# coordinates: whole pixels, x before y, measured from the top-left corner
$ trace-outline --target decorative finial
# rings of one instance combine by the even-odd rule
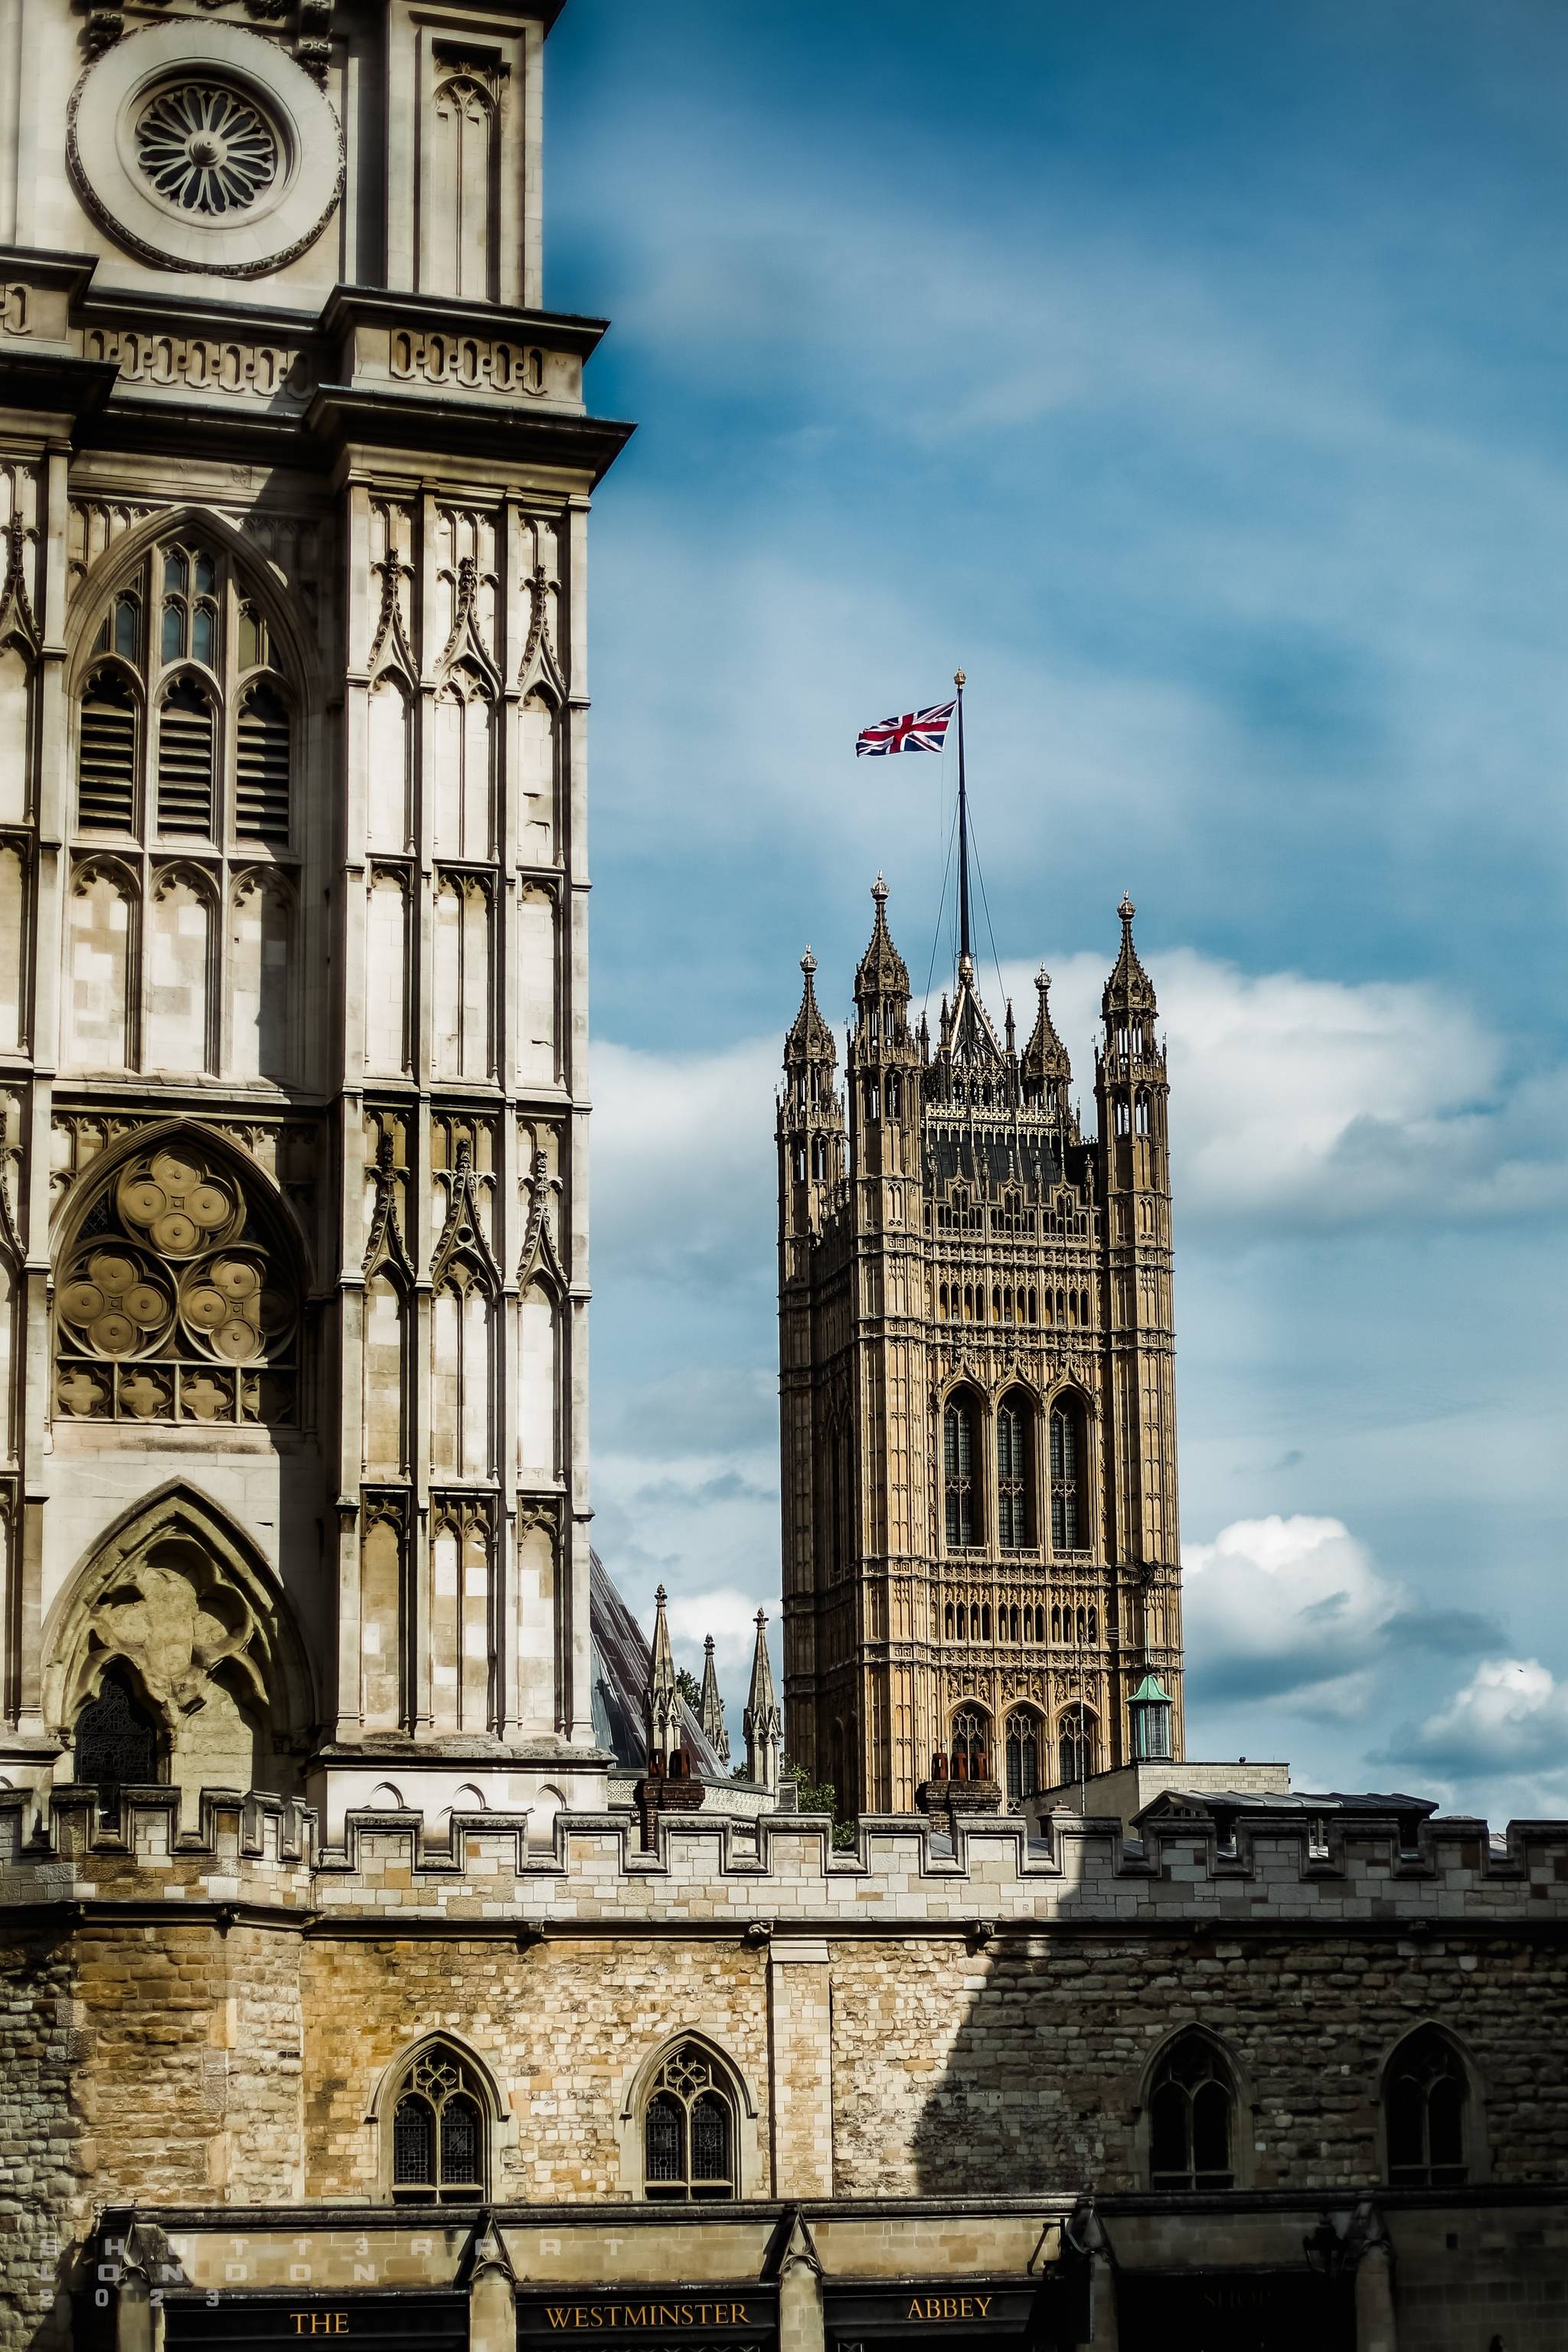
[[[961,691],[966,683],[965,675],[960,667],[954,672],[953,681],[957,688]]]
[[[1047,993],[1050,984],[1050,975],[1043,963],[1037,972],[1036,983],[1037,991],[1042,997]]]
[[[1135,907],[1128,893],[1124,890],[1118,910],[1120,916],[1124,924],[1131,924],[1136,911]]]
[[[759,1607],[754,1622],[759,1629],[764,1628],[767,1622],[766,1612]]]
[[[817,966],[816,960],[809,945],[800,960],[800,969],[808,980],[814,975]]]
[[[709,1635],[704,1639],[704,1647],[705,1653],[709,1657],[713,1654],[715,1647],[714,1636]]]
[[[879,908],[884,908],[890,892],[879,869],[870,894]]]
[[[656,1590],[656,1602],[662,1604],[667,1601],[667,1591],[661,1583]]]

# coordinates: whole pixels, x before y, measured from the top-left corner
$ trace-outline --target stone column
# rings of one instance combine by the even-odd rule
[[[1357,2352],[1397,2352],[1397,2334],[1394,2296],[1392,2248],[1385,2237],[1367,2245],[1355,2269],[1355,2316]]]
[[[825,2352],[825,2324],[820,2270],[809,2232],[797,2212],[789,2243],[779,2270],[779,2352]]]
[[[773,2167],[772,2195],[775,2198],[830,2198],[833,2194],[833,2141],[830,1967],[826,1942],[804,1938],[773,1939],[770,1947],[768,1977],[772,2059],[771,2104]]]

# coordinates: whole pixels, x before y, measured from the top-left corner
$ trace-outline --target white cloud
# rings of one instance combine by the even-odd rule
[[[626,1272],[685,1278],[692,1270],[745,1254],[771,1284],[774,1173],[773,1090],[781,1047],[772,1039],[746,1041],[710,1055],[664,1055],[600,1042],[593,1050],[595,1249]]]
[[[1538,1213],[1568,1198],[1568,1095],[1561,1073],[1515,1076],[1502,1039],[1454,994],[1428,982],[1341,983],[1284,971],[1254,975],[1186,948],[1149,957],[1170,1050],[1174,1199],[1178,1219],[1340,1224],[1412,1215],[1472,1218]],[[599,1248],[647,1274],[739,1265],[771,1285],[775,1174],[773,1101],[789,1004],[776,1033],[707,1055],[668,1055],[606,1044],[595,1047],[595,1209]],[[1080,1093],[1092,1089],[1092,1045],[1109,956],[1078,954],[1061,961],[1053,978],[1053,1015],[1072,1053]],[[1033,970],[1016,964],[1002,972],[1025,1036],[1033,1017]]]
[[[1568,1683],[1560,1682],[1540,1660],[1495,1657],[1480,1661],[1469,1681],[1420,1723],[1397,1734],[1391,1752],[1416,1759],[1457,1775],[1562,1773],[1568,1745]]]
[[[1228,1525],[1212,1542],[1184,1547],[1184,1627],[1192,1687],[1202,1700],[1289,1698],[1298,1708],[1351,1717],[1364,1705],[1385,1628],[1401,1609],[1402,1591],[1378,1572],[1366,1549],[1334,1517],[1272,1516]]]
[[[759,1597],[729,1585],[700,1592],[670,1597],[667,1606],[671,1637],[679,1660],[689,1654],[700,1660],[707,1635],[714,1638],[716,1671],[726,1688],[748,1684],[754,1650],[756,1611],[765,1609],[775,1639],[780,1604],[776,1595]],[[652,1610],[644,1612],[647,1628],[651,1633]]]

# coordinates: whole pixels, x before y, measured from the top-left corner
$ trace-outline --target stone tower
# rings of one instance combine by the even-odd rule
[[[555,0],[396,9],[350,0],[83,8],[37,0],[0,150],[0,516],[5,563],[0,602],[0,1777],[14,1783],[170,1781],[308,1795],[333,1834],[348,1805],[556,1807],[604,1799],[591,1723],[586,1462],[584,532],[590,494],[630,430],[585,414],[582,372],[603,327],[541,309],[542,68]]]
[[[785,1727],[791,1755],[836,1785],[841,1810],[906,1810],[932,1769],[999,1781],[1013,1800],[1140,1752],[1181,1754],[1181,1663],[1166,1071],[1152,987],[1133,947],[1131,903],[1121,903],[1121,950],[1103,993],[1093,1140],[1080,1135],[1068,1053],[1052,1023],[1044,971],[1033,1033],[1017,1051],[1010,1005],[999,1036],[964,953],[932,1047],[924,1019],[911,1027],[910,976],[887,927],[887,887],[878,876],[872,937],[858,967],[842,1095],[834,1038],[817,1006],[810,952],[801,1008],[787,1038],[778,1117]]]

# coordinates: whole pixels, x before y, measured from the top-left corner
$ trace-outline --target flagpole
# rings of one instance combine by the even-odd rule
[[[972,961],[968,859],[967,811],[963,693],[965,681],[964,673],[960,669],[953,674],[957,694],[957,713],[959,767],[959,825],[960,962],[961,970]]]

